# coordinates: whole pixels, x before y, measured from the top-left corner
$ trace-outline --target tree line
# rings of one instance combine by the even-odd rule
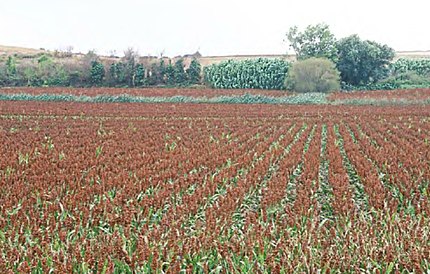
[[[36,87],[47,86],[62,86],[85,87],[98,86],[121,87],[139,87],[165,85],[166,86],[185,86],[201,84],[201,66],[197,59],[192,60],[189,66],[185,66],[184,60],[180,58],[173,62],[169,60],[162,59],[147,66],[139,62],[139,55],[134,49],[129,49],[124,52],[124,56],[117,61],[110,61],[102,60],[94,51],[90,51],[81,58],[56,58],[49,54],[44,53],[34,58],[18,58],[15,56],[8,56],[5,62],[0,62],[0,86],[32,86]]]

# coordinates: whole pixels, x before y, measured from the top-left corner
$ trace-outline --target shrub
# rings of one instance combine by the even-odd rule
[[[289,72],[286,82],[286,87],[297,92],[318,92],[323,93],[338,90],[340,89],[340,78],[339,73],[335,67],[335,64],[329,60],[324,58],[311,58],[304,60],[295,62]]]
[[[342,85],[342,90],[350,91],[353,90],[389,90],[402,89],[425,88],[430,87],[430,78],[421,75],[414,71],[406,71],[408,72],[395,73],[389,77],[382,80],[376,83],[370,83],[372,84],[354,86],[343,82]]]
[[[430,85],[430,80],[428,77],[418,73],[418,72],[412,70],[400,73],[396,73],[380,82],[380,83],[385,84],[390,83],[390,84],[398,86],[398,88],[406,89],[410,88],[429,87]]]

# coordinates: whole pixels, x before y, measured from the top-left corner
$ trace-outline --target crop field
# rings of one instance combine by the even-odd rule
[[[407,90],[403,90],[381,91],[368,91],[364,92],[360,91],[350,92],[339,92],[331,94],[328,98],[332,101],[340,100],[344,102],[348,100],[394,100],[412,102],[422,102],[430,99],[430,89],[411,89]]]
[[[346,106],[314,105],[302,106],[282,105],[90,103],[64,102],[0,101],[0,257],[0,269],[14,273],[178,273],[208,273],[377,272],[427,272],[430,268],[430,106]]]

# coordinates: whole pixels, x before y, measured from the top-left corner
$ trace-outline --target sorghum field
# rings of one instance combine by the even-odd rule
[[[430,106],[349,106],[311,105],[303,106],[281,105],[91,103],[14,101],[0,101],[0,269],[12,273],[161,273],[165,272],[216,273],[365,272],[427,272],[430,268],[430,212],[429,197],[430,167]]]
[[[205,97],[228,96],[238,96],[246,94],[259,95],[263,94],[267,96],[278,97],[290,95],[291,93],[279,90],[269,90],[235,89],[200,89],[172,88],[105,88],[107,87],[99,88],[75,88],[53,87],[46,88],[34,87],[19,87],[15,88],[0,88],[0,93],[5,94],[29,94],[33,95],[52,94],[84,95],[88,96],[107,95],[119,95],[126,94],[131,96],[154,97],[169,97],[174,96]]]

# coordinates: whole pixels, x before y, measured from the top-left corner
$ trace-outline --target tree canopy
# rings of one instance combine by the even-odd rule
[[[297,59],[301,60],[306,59],[311,57],[322,58],[327,58],[333,61],[337,60],[336,38],[331,32],[327,24],[319,24],[315,25],[310,25],[302,32],[300,32],[297,26],[291,27],[286,35],[289,42],[290,46],[295,52],[297,56]]]
[[[393,49],[386,45],[378,44],[377,42],[366,40],[361,40],[358,35],[352,35],[338,41],[337,46],[339,58],[337,62],[337,67],[341,75],[342,81],[352,85],[362,85],[375,82],[382,79],[388,75],[388,65],[394,57],[395,53]]]

